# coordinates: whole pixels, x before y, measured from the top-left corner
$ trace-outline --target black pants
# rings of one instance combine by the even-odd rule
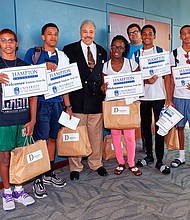
[[[153,154],[153,147],[152,132],[151,128],[152,122],[152,111],[153,109],[155,124],[155,150],[156,156],[158,161],[161,161],[163,159],[164,153],[164,137],[157,134],[158,127],[156,124],[157,120],[158,121],[160,114],[160,112],[164,106],[165,100],[158,100],[154,101],[141,101],[140,109],[141,119],[141,126],[143,134],[144,142],[146,149],[147,156],[152,156]]]

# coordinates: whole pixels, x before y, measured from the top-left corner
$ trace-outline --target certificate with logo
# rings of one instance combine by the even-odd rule
[[[130,73],[113,75],[105,76],[104,78],[104,82],[108,83],[108,87],[106,93],[106,101],[120,99],[130,97],[144,96],[144,85],[141,71],[137,71],[139,72],[134,72]]]
[[[3,94],[3,99],[6,100],[36,96],[44,94],[48,92],[47,80],[46,71],[46,65],[44,64],[39,64],[41,65],[36,65],[24,66],[16,67],[1,69],[0,72],[7,74],[9,78],[9,82],[6,84],[2,84]]]
[[[51,72],[47,72],[48,82],[48,92],[49,93],[45,94],[45,99],[53,98],[54,97],[65,94],[66,93],[74,91],[82,88],[82,85],[78,69],[77,64],[78,63],[73,63],[68,66],[58,70]]]
[[[168,52],[161,52],[163,53],[158,53],[150,55],[142,56],[139,57],[140,68],[142,72],[143,78],[144,79],[148,79],[155,75],[162,76],[166,75],[171,73],[170,68],[170,53]]]
[[[184,89],[182,88],[186,89],[187,84],[190,83],[190,65],[188,64],[186,65],[185,65],[177,67],[173,67],[172,70],[175,86],[176,89]]]
[[[161,116],[157,122],[156,123],[163,131],[167,133],[170,129],[176,125],[184,116],[174,108],[171,106],[170,106],[161,112]]]

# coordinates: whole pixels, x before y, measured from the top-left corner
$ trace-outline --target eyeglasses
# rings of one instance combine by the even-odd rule
[[[184,55],[187,60],[186,59],[186,64],[190,64],[189,54],[187,53],[185,54]]]
[[[113,50],[117,50],[121,51],[125,49],[126,48],[124,48],[120,46],[112,45],[111,48]]]
[[[190,31],[186,32],[183,32],[179,35],[183,36],[190,35]]]
[[[15,42],[15,39],[12,38],[8,39],[4,38],[0,38],[0,41],[3,43],[10,43],[11,44]]]
[[[132,32],[129,32],[129,36],[136,35],[139,33],[139,30],[136,30]]]

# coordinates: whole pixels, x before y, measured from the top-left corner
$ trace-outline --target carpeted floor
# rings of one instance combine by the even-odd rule
[[[89,169],[84,160],[84,171],[81,173],[79,181],[69,181],[69,170],[68,166],[56,171],[61,177],[65,177],[67,181],[67,185],[62,189],[51,186],[47,186],[48,193],[48,197],[43,199],[36,199],[36,203],[29,207],[25,207],[20,204],[16,204],[16,210],[9,212],[4,212],[1,208],[0,213],[0,219],[3,220],[34,220],[90,220],[94,219],[99,220],[159,220],[190,220],[190,162],[189,158],[190,154],[189,149],[190,136],[188,131],[186,135],[186,163],[180,167],[171,169],[171,174],[167,175],[161,174],[153,165],[141,168],[142,176],[137,177],[127,169],[119,176],[113,174],[113,170],[117,165],[116,160],[104,161],[104,165],[110,174],[105,177],[100,177],[96,172]],[[164,161],[169,165],[172,159],[178,155],[177,151],[166,151]],[[136,159],[145,155],[141,150],[140,141],[137,141],[137,148]],[[25,188],[32,196],[32,183],[28,183]],[[2,207],[2,202],[0,199],[0,207]]]

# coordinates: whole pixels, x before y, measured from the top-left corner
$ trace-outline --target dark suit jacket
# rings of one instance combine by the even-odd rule
[[[102,71],[103,65],[107,60],[107,54],[104,48],[99,45],[96,44],[97,50],[97,61],[95,66],[92,72],[90,70],[87,64],[82,50],[81,43],[80,41],[68,45],[63,48],[64,53],[67,55],[70,60],[70,64],[71,63],[77,62],[78,67],[82,83],[83,88],[79,90],[69,93],[70,100],[72,107],[73,112],[76,113],[92,114],[101,113],[102,111],[102,101],[104,100],[104,96],[100,88],[102,84]]]

